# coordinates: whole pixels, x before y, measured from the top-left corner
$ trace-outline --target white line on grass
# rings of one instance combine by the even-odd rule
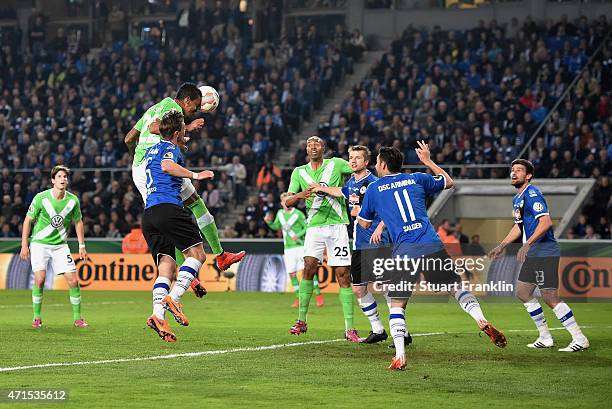
[[[346,341],[343,339],[333,339],[329,340],[320,340],[294,343],[278,344],[255,347],[245,347],[220,350],[212,350],[196,352],[174,354],[131,358],[123,358],[93,361],[87,361],[41,364],[24,366],[0,368],[0,372],[8,372],[32,369],[73,366],[94,365],[145,361],[162,360],[189,357],[194,357],[214,355],[220,355],[241,352],[249,352],[264,351],[308,345],[336,343],[334,342]],[[445,335],[466,334],[466,332],[431,332],[429,333],[418,333],[410,334],[414,337],[423,337],[439,335]],[[537,331],[537,329],[513,329],[504,332],[532,332]],[[566,329],[562,327],[548,328],[553,331]],[[595,328],[591,326],[582,326],[582,328]],[[611,325],[606,328],[612,328]]]
[[[135,304],[135,301],[107,301],[105,302],[88,302],[85,304],[86,306],[93,305],[103,305],[126,304]],[[27,307],[31,308],[33,304],[21,304],[7,305],[9,304],[0,305],[0,309],[22,308]],[[56,303],[54,304],[43,304],[45,308],[50,307],[65,307],[71,305],[68,303]]]

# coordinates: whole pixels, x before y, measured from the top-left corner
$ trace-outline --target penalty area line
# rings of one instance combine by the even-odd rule
[[[121,363],[162,360],[190,357],[195,357],[228,354],[242,352],[252,352],[272,350],[309,345],[314,345],[327,344],[345,341],[345,339],[317,340],[293,343],[277,344],[255,347],[245,347],[220,350],[213,350],[152,356],[144,357],[110,359],[93,361],[66,362],[60,363],[52,363],[32,365],[0,368],[0,373],[18,371],[32,369],[40,369],[56,367],[81,366]],[[455,335],[468,334],[473,332],[430,332],[428,333],[414,333],[410,336],[417,337],[424,337],[440,335]],[[511,329],[503,332],[537,332],[537,329]],[[548,328],[552,331],[564,330],[564,327]],[[598,328],[594,326],[581,326],[581,328]],[[598,327],[601,328],[612,328],[612,326]]]

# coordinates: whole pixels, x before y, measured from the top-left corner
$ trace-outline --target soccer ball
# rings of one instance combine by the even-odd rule
[[[203,86],[199,87],[200,92],[201,90],[202,96],[201,107],[201,111],[207,113],[214,112],[218,106],[220,100],[219,95],[215,88],[208,86]]]

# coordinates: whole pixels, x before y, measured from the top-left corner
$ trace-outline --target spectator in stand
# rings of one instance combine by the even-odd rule
[[[140,224],[134,224],[131,229],[129,234],[125,236],[122,242],[122,250],[124,254],[144,254],[148,252],[148,246],[143,234]]]
[[[588,225],[587,222],[587,216],[584,214],[580,214],[577,224],[573,226],[573,233],[576,237],[581,238],[583,238],[586,234],[586,230]]]
[[[207,184],[206,189],[202,195],[202,198],[205,202],[207,207],[212,215],[216,216],[221,208],[223,207],[219,190],[217,189],[212,181],[208,181]]]

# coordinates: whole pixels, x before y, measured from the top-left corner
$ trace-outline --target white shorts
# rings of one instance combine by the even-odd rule
[[[294,273],[304,269],[304,259],[303,261],[304,253],[304,247],[296,247],[294,248],[284,250],[284,258],[285,266],[287,273]]]
[[[32,269],[34,272],[41,271],[48,271],[49,264],[50,265],[54,274],[59,275],[64,273],[76,271],[76,267],[68,246],[67,244],[55,245],[50,245],[38,243],[30,243],[30,252]]]
[[[146,171],[146,161],[143,161],[140,165],[132,167],[132,173],[133,181],[142,197],[144,203],[146,203],[147,191],[146,186],[147,182]],[[195,193],[196,193],[195,188],[189,178],[183,178],[180,196],[181,196],[181,200],[185,201]]]
[[[304,250],[304,256],[316,257],[321,263],[323,260],[324,251],[327,250],[327,264],[330,266],[351,266],[351,256],[349,248],[349,240],[347,226],[339,224],[337,225],[328,225],[308,228],[306,232]]]

